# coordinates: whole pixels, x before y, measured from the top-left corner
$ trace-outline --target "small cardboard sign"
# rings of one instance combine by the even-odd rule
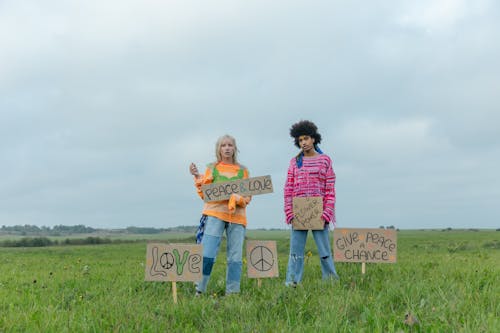
[[[397,235],[395,229],[377,229],[355,228],[338,228],[334,230],[334,239],[333,243],[334,255],[334,260],[340,262],[354,262],[377,263],[395,263],[397,256]]]
[[[293,210],[294,218],[292,221],[292,225],[294,230],[320,230],[324,229],[325,222],[321,218],[323,211],[323,201],[322,197],[293,197]]]
[[[188,244],[174,244],[152,243],[148,243],[147,247],[145,273],[145,281],[199,281],[202,277],[202,245]]]
[[[264,194],[273,192],[273,187],[270,175],[265,176],[255,177],[244,179],[242,179],[225,182],[220,182],[202,185],[201,189],[203,193],[205,202],[208,202],[224,200],[228,200],[232,194],[238,194],[242,196],[250,196]]]
[[[252,241],[247,241],[246,251],[247,261],[247,270],[248,278],[264,278],[277,277],[279,276],[278,265],[278,259],[276,241],[258,241],[254,240]]]

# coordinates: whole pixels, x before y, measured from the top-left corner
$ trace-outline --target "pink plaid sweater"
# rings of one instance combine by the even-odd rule
[[[336,176],[333,170],[331,158],[324,154],[319,154],[312,157],[303,157],[303,166],[299,169],[296,163],[296,158],[292,158],[289,165],[286,182],[284,188],[284,209],[286,217],[286,223],[290,224],[293,217],[293,197],[302,197],[319,196],[323,197],[323,212],[322,217],[328,223],[332,222],[335,226],[335,203],[336,199],[335,192],[335,184]]]

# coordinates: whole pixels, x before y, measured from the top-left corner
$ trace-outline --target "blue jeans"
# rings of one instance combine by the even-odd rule
[[[291,230],[290,249],[290,253],[286,277],[286,285],[289,285],[293,283],[300,283],[303,277],[304,265],[304,252],[307,238],[308,230]],[[329,232],[328,227],[326,224],[324,230],[312,230],[313,236],[319,253],[322,273],[322,278],[326,279],[330,278],[334,279],[338,279],[333,260],[329,239]]]
[[[243,245],[245,234],[245,227],[239,224],[226,222],[212,216],[208,216],[206,222],[204,234],[202,241],[203,249],[203,265],[202,280],[196,284],[196,291],[205,292],[219,248],[224,230],[226,231],[227,245],[227,261],[226,284],[226,294],[233,293],[238,293],[240,290],[240,285],[242,266],[242,257]]]

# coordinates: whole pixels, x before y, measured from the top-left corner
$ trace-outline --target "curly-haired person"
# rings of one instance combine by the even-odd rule
[[[299,154],[291,159],[284,188],[284,208],[287,224],[291,224],[294,218],[293,207],[293,197],[323,197],[323,210],[321,218],[324,222],[324,228],[320,230],[311,230],[319,253],[323,279],[338,280],[333,260],[329,236],[329,224],[335,225],[335,182],[336,178],[330,157],[323,153],[318,146],[322,140],[316,125],[312,121],[304,120],[293,124],[290,130],[290,135],[294,139],[294,143],[300,150]],[[295,230],[292,226],[290,244],[290,250],[285,285],[295,287],[303,279],[304,265],[304,252],[307,238],[308,230]]]

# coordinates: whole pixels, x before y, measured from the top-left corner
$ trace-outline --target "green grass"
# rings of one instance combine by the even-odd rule
[[[278,244],[280,277],[262,280],[262,288],[257,288],[257,280],[242,277],[242,294],[223,297],[225,286],[225,248],[223,243],[206,295],[195,299],[193,283],[177,283],[178,303],[173,305],[171,283],[144,282],[146,242],[87,246],[58,246],[42,248],[0,248],[0,332],[355,332],[500,332],[500,326],[500,257],[499,244],[500,232],[490,231],[398,231],[398,264],[366,264],[366,274],[361,275],[361,264],[337,263],[336,268],[342,280],[335,283],[322,281],[318,256],[311,235],[305,249],[314,253],[306,264],[303,284],[296,289],[284,287],[284,277],[286,270],[289,235],[286,231],[249,231],[247,237],[253,239],[276,239]],[[410,313],[418,318],[419,323],[411,326],[404,323],[405,313]],[[193,235],[177,235],[183,242]],[[157,239],[175,242],[175,238],[153,237]]]

